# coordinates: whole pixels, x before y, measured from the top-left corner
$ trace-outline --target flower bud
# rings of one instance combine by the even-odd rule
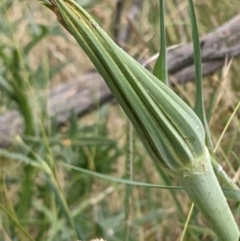
[[[164,167],[174,171],[180,170],[186,167],[193,166],[200,161],[202,156],[205,156],[205,136],[203,127],[200,120],[188,105],[183,101],[169,88],[115,44],[86,12],[81,10],[75,2],[69,1],[55,1],[54,8],[59,20],[76,39],[88,55],[100,73],[104,78],[107,84],[133,124],[148,152],[154,160]]]

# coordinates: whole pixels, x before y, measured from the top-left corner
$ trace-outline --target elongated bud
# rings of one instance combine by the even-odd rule
[[[194,165],[199,162],[202,156],[205,156],[205,136],[203,127],[199,119],[191,109],[169,88],[162,83],[115,44],[103,31],[92,18],[73,1],[67,0],[65,1],[54,1],[54,8],[57,14],[59,20],[73,35],[91,59],[103,77],[120,104],[134,125],[148,152],[154,160],[164,167],[174,171],[190,166]]]
[[[205,146],[205,133],[202,125],[199,119],[195,114],[174,92],[161,82],[115,44],[91,17],[79,6],[72,0],[50,0],[58,19],[63,25],[76,39],[103,77],[116,98],[133,124],[148,152],[157,163],[169,170],[172,176],[176,178],[183,187],[212,226],[213,229],[222,241],[237,241],[239,237],[239,232],[236,224],[212,169],[209,153]]]

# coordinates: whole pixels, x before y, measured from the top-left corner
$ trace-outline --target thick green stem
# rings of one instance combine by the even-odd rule
[[[239,230],[237,225],[226,200],[221,189],[212,167],[210,157],[207,153],[207,156],[202,160],[194,167],[188,168],[179,172],[171,173],[174,178],[179,182],[188,194],[197,207],[209,223],[216,234],[221,241],[239,241]]]

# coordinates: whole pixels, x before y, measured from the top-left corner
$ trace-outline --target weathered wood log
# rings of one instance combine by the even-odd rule
[[[223,25],[219,27],[213,31],[207,34],[201,38],[201,47],[203,67],[203,75],[210,75],[223,66],[226,57],[231,58],[236,57],[240,55],[240,13],[230,20]],[[194,79],[193,49],[192,42],[172,50],[168,52],[168,68],[170,75],[172,75],[177,82],[178,83],[184,83],[190,80]]]
[[[89,72],[67,83],[61,85],[51,91],[48,103],[48,114],[55,119],[57,125],[61,125],[67,122],[73,111],[79,118],[96,107],[113,99],[112,94],[99,74],[95,72]],[[210,75],[223,66],[226,58],[234,58],[240,55],[240,15],[239,14],[220,27],[204,36],[201,39],[203,70],[203,75]],[[168,63],[170,79],[178,83],[182,84],[190,80],[194,79],[193,50],[191,42],[174,49],[173,49],[168,52]],[[14,135],[23,133],[24,125],[20,115],[17,111],[11,111],[0,117],[0,148],[6,148],[12,145]]]
[[[112,95],[101,76],[96,72],[89,72],[74,79],[57,87],[52,90],[49,96],[44,95],[43,93],[42,98],[48,98],[47,111],[50,117],[52,117],[58,126],[60,126],[66,123],[72,114],[73,112],[80,117],[101,104],[101,105],[113,99]],[[12,145],[13,140],[14,136],[18,134],[22,135],[24,128],[24,124],[20,114],[16,111],[9,111],[4,115],[0,116],[0,148],[6,148]]]

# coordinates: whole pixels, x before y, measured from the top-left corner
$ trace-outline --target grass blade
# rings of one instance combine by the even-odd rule
[[[206,119],[204,104],[202,89],[202,68],[201,51],[199,38],[197,22],[193,2],[192,0],[188,0],[188,3],[190,16],[192,28],[192,35],[193,43],[194,55],[195,75],[196,93],[196,97],[195,101],[194,110],[197,115],[200,119],[204,127],[206,134],[206,144],[208,148],[212,151],[213,149],[210,132],[209,129]]]
[[[165,3],[164,5],[164,0],[159,0],[160,18],[160,51],[159,56],[157,60],[153,70],[153,74],[158,78],[164,83],[167,85],[168,85],[168,75],[167,58],[166,41],[165,24],[164,9]]]

